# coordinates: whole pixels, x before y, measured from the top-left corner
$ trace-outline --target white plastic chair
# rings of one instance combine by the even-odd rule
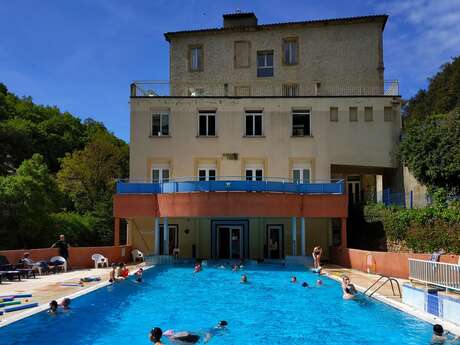
[[[133,262],[136,263],[137,260],[144,261],[144,255],[141,251],[137,249],[133,249],[131,253]]]
[[[57,261],[61,262],[65,262],[64,263],[60,265],[56,265],[56,267],[60,267],[65,271],[63,272],[67,272],[67,262],[65,258],[61,256],[55,256],[50,259],[51,264]]]
[[[93,254],[91,258],[94,262],[95,264],[95,268],[99,268],[98,267],[100,264],[103,268],[105,264],[106,267],[109,267],[109,262],[108,258],[104,257],[103,255],[99,254],[95,253],[97,254]]]

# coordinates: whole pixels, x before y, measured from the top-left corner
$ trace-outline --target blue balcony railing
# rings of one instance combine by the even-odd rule
[[[249,181],[244,179],[228,178],[222,177],[214,181],[197,181],[196,178],[186,178],[171,180],[167,182],[160,183],[127,181],[117,181],[117,194],[151,194],[174,193],[209,192],[262,192],[283,193],[306,194],[344,194],[344,185],[343,180],[337,180],[324,182],[304,183],[299,183],[284,179],[266,178],[260,181]]]

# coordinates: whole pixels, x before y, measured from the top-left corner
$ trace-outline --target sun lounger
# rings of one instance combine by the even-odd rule
[[[2,271],[4,270],[0,271],[0,275],[1,275],[11,281],[17,278],[18,281],[22,280],[21,279],[21,272],[14,270]]]
[[[0,270],[5,271],[18,271],[23,277],[28,278],[32,275],[35,279],[35,273],[33,269],[24,268],[20,267],[22,265],[13,265],[9,263],[8,259],[4,256],[0,256]]]

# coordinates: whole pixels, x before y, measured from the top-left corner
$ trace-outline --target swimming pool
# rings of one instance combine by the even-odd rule
[[[149,344],[148,333],[152,327],[158,326],[163,329],[186,330],[201,333],[212,327],[221,319],[229,322],[228,330],[211,338],[210,344],[332,344],[428,344],[431,336],[431,326],[375,300],[371,302],[343,301],[339,284],[323,276],[324,285],[318,287],[314,286],[318,276],[301,268],[296,269],[262,265],[245,268],[250,284],[239,284],[241,272],[235,273],[229,269],[207,268],[197,274],[192,274],[191,266],[157,267],[144,272],[144,283],[138,284],[131,280],[103,288],[72,301],[72,310],[51,316],[43,312],[0,329],[0,344],[16,345],[23,344],[94,344],[98,345],[129,344]],[[290,277],[294,274],[299,279],[297,284],[290,283]],[[306,288],[300,287],[304,280],[312,287]]]

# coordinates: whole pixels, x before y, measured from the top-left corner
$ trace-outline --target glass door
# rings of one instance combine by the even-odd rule
[[[242,236],[243,232],[241,226],[219,226],[217,230],[217,257],[220,259],[239,259],[243,257],[243,243]]]
[[[347,179],[347,185],[348,191],[349,201],[351,204],[355,204],[361,200],[361,187],[360,176],[348,176]]]
[[[269,225],[267,228],[267,258],[272,259],[281,259],[283,256],[283,233],[281,225]]]
[[[178,229],[177,225],[169,225],[169,242],[168,255],[173,255],[173,252],[175,248],[179,248],[178,241]],[[160,226],[160,255],[164,255],[164,227],[162,223]]]

